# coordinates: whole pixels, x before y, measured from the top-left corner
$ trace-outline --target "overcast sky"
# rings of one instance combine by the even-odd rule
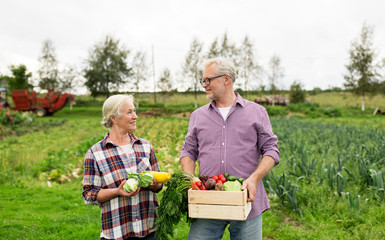
[[[378,51],[379,58],[385,58],[385,0],[271,0],[267,1],[247,0],[190,0],[140,0],[136,1],[120,0],[0,0],[0,73],[9,74],[8,66],[12,64],[25,64],[30,72],[35,73],[39,65],[38,60],[44,40],[49,39],[54,43],[58,62],[63,65],[76,65],[80,68],[87,57],[89,49],[108,34],[120,39],[129,49],[146,51],[151,59],[151,50],[153,45],[157,79],[162,69],[167,66],[174,75],[179,71],[192,39],[196,37],[205,43],[205,51],[216,37],[222,37],[226,31],[230,40],[239,44],[247,34],[255,45],[259,62],[266,69],[269,60],[273,54],[279,55],[286,73],[280,85],[288,88],[295,80],[301,82],[306,89],[336,87],[343,87],[345,66],[348,62],[348,52],[352,41],[358,37],[364,22],[374,27],[374,46]]]

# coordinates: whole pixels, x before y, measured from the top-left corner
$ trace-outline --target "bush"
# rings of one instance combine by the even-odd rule
[[[305,101],[305,93],[303,89],[302,90],[302,85],[299,83],[295,82],[291,85],[289,93],[290,98],[290,102],[293,103],[301,103]]]
[[[20,112],[7,109],[1,109],[0,112],[0,125],[10,127],[8,128],[12,128],[18,125],[23,124],[27,124],[33,121],[35,116],[33,113],[25,112]]]
[[[46,129],[49,127],[61,125],[66,121],[63,120],[58,120],[50,119],[47,121],[36,121],[36,115],[30,112],[20,112],[7,109],[0,109],[0,140],[4,137],[13,135],[20,136],[33,131],[38,131],[42,129]]]

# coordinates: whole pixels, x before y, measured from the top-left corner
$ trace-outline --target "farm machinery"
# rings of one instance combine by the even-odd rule
[[[46,115],[51,115],[56,112],[63,108],[68,102],[72,105],[75,104],[74,95],[67,93],[62,94],[53,90],[48,90],[47,94],[44,98],[40,98],[36,96],[36,92],[32,91],[30,95],[26,89],[19,90],[12,90],[12,98],[14,106],[10,108],[18,111],[30,111],[35,112],[37,116],[42,117]],[[0,104],[0,108],[4,107],[5,109],[6,105],[4,104]],[[9,102],[7,107],[10,107]]]

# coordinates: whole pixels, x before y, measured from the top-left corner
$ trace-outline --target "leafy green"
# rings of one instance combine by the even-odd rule
[[[235,181],[227,181],[223,184],[225,191],[242,191],[242,187],[241,183],[237,180]]]
[[[190,178],[192,180],[193,175],[183,172],[177,172],[172,174],[171,178],[165,185],[165,190],[163,190],[163,196],[157,209],[157,215],[156,226],[157,224],[156,236],[158,240],[164,240],[173,239],[173,231],[175,227],[180,221],[182,217],[186,215],[188,222],[188,200],[187,191],[191,186]]]
[[[129,192],[136,191],[138,189],[139,185],[139,183],[137,179],[135,178],[129,178],[126,182],[123,187],[124,190],[129,193]]]
[[[154,176],[152,173],[146,173],[142,174],[139,174],[138,177],[139,181],[141,186],[146,188],[147,187],[153,182]]]

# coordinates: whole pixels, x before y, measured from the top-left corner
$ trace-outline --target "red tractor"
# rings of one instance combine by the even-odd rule
[[[47,94],[44,98],[40,98],[36,97],[36,92],[32,91],[31,96],[25,88],[21,90],[12,90],[12,98],[14,106],[12,109],[20,111],[31,111],[35,112],[37,116],[42,117],[46,115],[51,115],[56,112],[63,108],[69,101],[71,105],[75,104],[74,95],[67,93],[62,94],[53,90],[49,90]]]

